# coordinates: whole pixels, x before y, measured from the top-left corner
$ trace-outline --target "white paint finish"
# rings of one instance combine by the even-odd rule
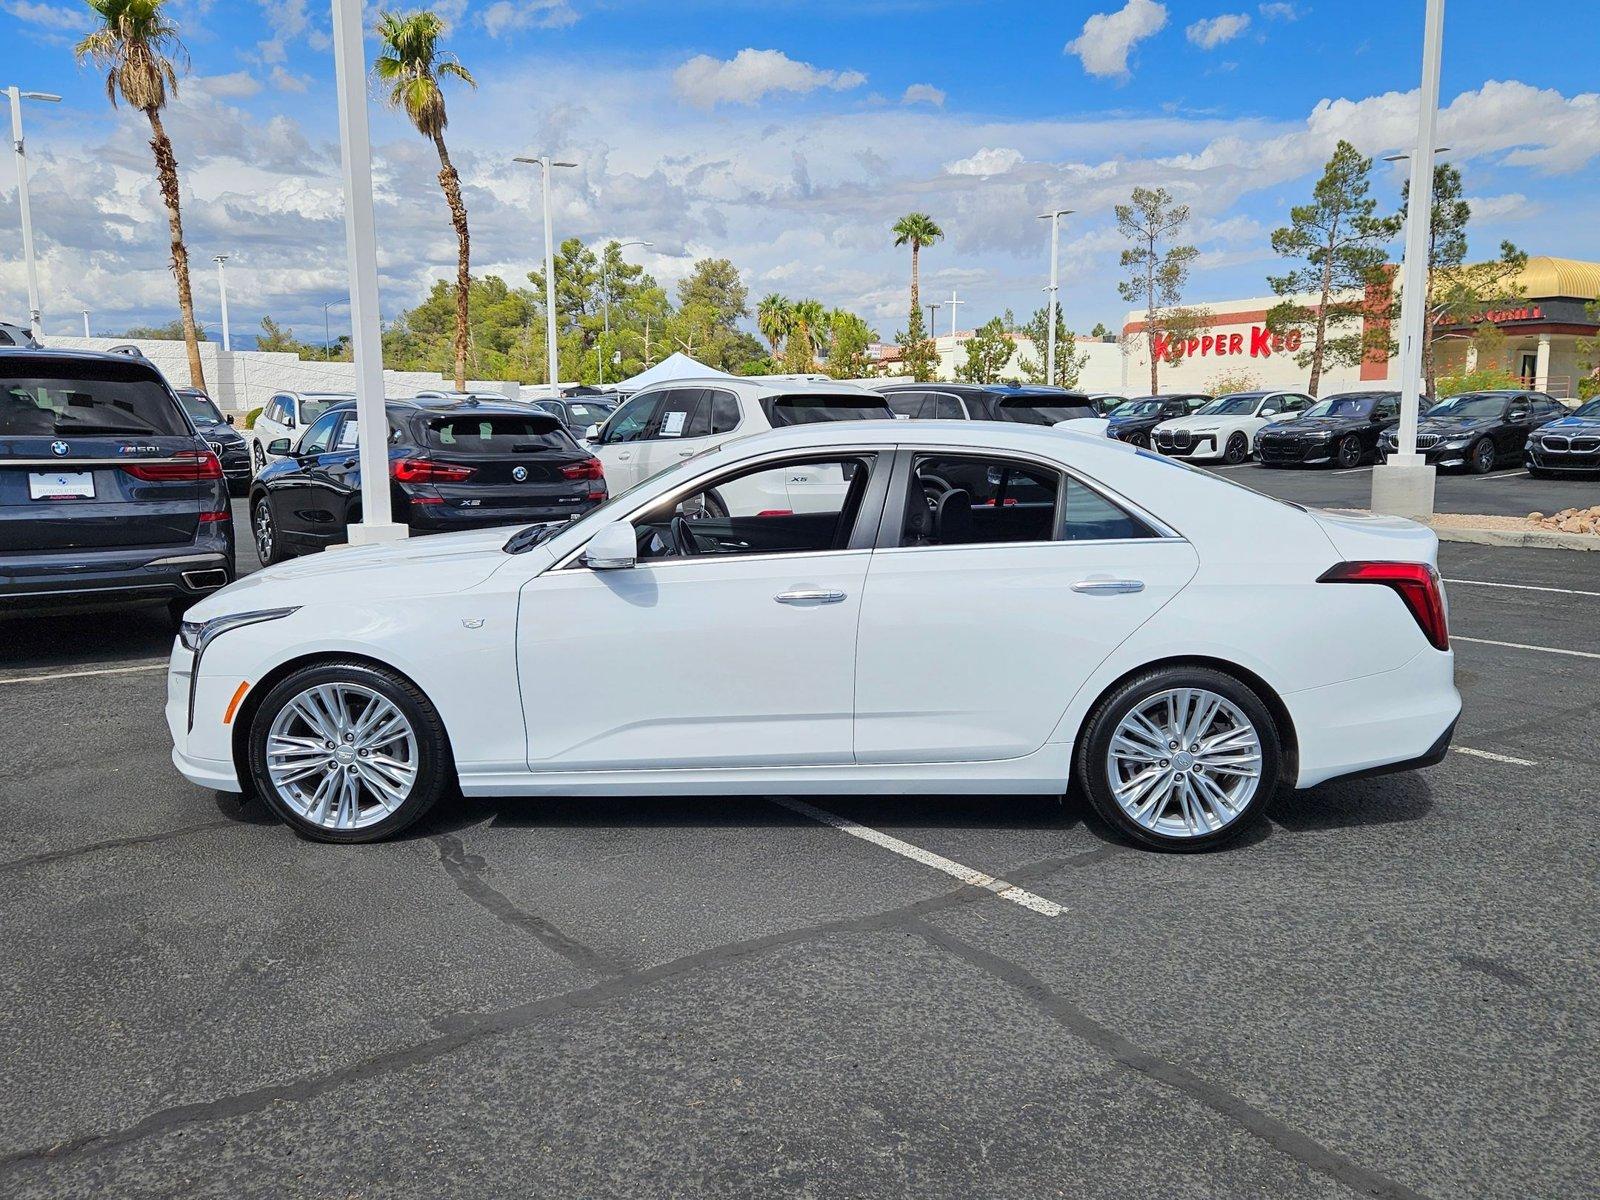
[[[1600,653],[1518,643],[1506,641],[1469,637],[1452,634],[1453,641],[1539,652],[1558,655],[1600,660]]]
[[[940,871],[957,879],[967,885],[986,889],[1005,899],[1044,916],[1056,917],[1066,911],[1064,907],[1001,879],[980,872],[930,851],[804,802],[785,797],[772,797],[774,803],[903,857]]]
[[[1068,700],[1109,653],[1181,589],[1196,572],[1194,548],[1174,538],[1127,543],[1060,542],[1039,544],[900,549],[876,553],[868,578],[858,641],[856,757],[862,763],[1015,758],[1040,748],[1057,724]],[[1097,577],[1142,581],[1143,591],[1113,595],[1080,593],[1072,585]]]
[[[1468,747],[1455,746],[1451,749],[1456,753],[1512,765],[1530,767],[1538,765],[1534,761]]]
[[[1600,597],[1600,592],[1532,585],[1461,579],[1447,579],[1443,581],[1452,586],[1463,585],[1570,595],[1576,595],[1592,597]]]
[[[147,672],[167,669],[167,660],[163,659],[155,662],[111,668],[103,668],[44,673],[31,675],[0,678],[0,685],[42,683],[58,680],[94,676],[115,675]]]
[[[1225,415],[1200,412],[1160,422],[1152,431],[1152,445],[1158,432],[1187,430],[1198,439],[1208,437],[1215,439],[1205,452],[1196,451],[1184,456],[1184,461],[1221,461],[1229,441],[1236,433],[1245,435],[1247,449],[1253,451],[1257,434],[1269,424],[1281,421],[1293,421],[1295,416],[1282,416],[1286,402],[1301,403],[1302,409],[1311,405],[1310,398],[1294,392],[1274,392],[1261,396],[1251,413]]]

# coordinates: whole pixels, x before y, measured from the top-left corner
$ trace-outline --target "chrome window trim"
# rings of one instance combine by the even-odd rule
[[[987,542],[946,545],[881,547],[873,552],[880,554],[1005,550],[1052,547],[1098,546],[1118,545],[1187,544],[1187,539],[1180,537],[1163,537],[1145,538],[1065,539],[1058,540],[1017,542]]]
[[[837,550],[777,552],[757,554],[711,554],[688,557],[675,556],[657,559],[637,559],[632,570],[651,569],[668,566],[704,565],[718,563],[739,563],[849,556],[870,555],[874,552],[872,548]],[[595,569],[580,561],[571,566],[570,570],[596,573]],[[605,569],[602,573],[609,573],[610,569]]]

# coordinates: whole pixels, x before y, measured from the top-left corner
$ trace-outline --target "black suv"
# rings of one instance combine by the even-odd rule
[[[1089,396],[1055,387],[1001,384],[940,383],[896,383],[878,389],[896,416],[914,419],[990,420],[1039,425],[1052,425],[1060,421],[1099,416]]]
[[[248,447],[242,435],[234,429],[232,416],[225,417],[205,392],[196,388],[176,388],[175,392],[192,424],[219,458],[232,495],[241,497],[247,493],[252,476],[252,466]]]
[[[176,614],[197,598],[230,582],[235,576],[233,523],[226,484],[218,457],[194,429],[180,402],[157,369],[144,359],[79,351],[0,348],[0,606],[9,613],[165,600]]]
[[[1419,421],[1416,446],[1427,462],[1442,467],[1460,467],[1477,474],[1486,474],[1502,462],[1523,463],[1529,435],[1536,428],[1567,414],[1567,408],[1544,393],[1515,390],[1491,390],[1464,393],[1439,402]],[[1392,429],[1385,433],[1383,442],[1385,453],[1393,453],[1397,444],[1397,431]]]
[[[1153,430],[1161,422],[1194,414],[1214,398],[1208,394],[1176,393],[1177,394],[1143,396],[1131,399],[1111,410],[1107,432],[1108,437],[1149,448]]]
[[[387,400],[389,482],[394,518],[418,534],[569,520],[590,510],[608,497],[601,462],[576,442],[556,417],[519,401]],[[266,447],[275,459],[257,475],[251,489],[250,519],[257,550],[264,566],[346,540],[349,525],[361,519],[361,480],[357,414],[353,400],[331,405],[303,431],[293,447],[285,437]]]

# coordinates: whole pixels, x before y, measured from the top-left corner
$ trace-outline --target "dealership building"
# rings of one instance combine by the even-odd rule
[[[1496,364],[1479,363],[1472,336],[1487,321],[1504,334],[1502,367],[1525,380],[1526,385],[1562,398],[1576,396],[1583,365],[1578,340],[1600,336],[1600,323],[1586,306],[1600,297],[1600,264],[1546,256],[1531,257],[1518,279],[1523,296],[1515,302],[1477,313],[1458,325],[1439,325],[1435,337],[1436,372],[1442,375]],[[1202,304],[1204,314],[1183,339],[1148,338],[1143,311],[1129,312],[1123,328],[1123,386],[1129,395],[1148,390],[1150,355],[1153,347],[1162,358],[1158,378],[1162,392],[1189,391],[1216,393],[1220,386],[1304,387],[1307,371],[1294,361],[1302,346],[1299,332],[1276,336],[1266,328],[1267,311],[1284,298],[1273,296]],[[1366,386],[1398,387],[1398,358],[1379,355],[1353,365],[1325,369],[1320,390],[1324,394]],[[1388,326],[1392,297],[1387,285],[1343,298],[1363,300],[1362,329],[1375,332]],[[1300,295],[1291,299],[1314,308],[1316,296]],[[1342,333],[1354,332],[1353,322],[1340,328]]]

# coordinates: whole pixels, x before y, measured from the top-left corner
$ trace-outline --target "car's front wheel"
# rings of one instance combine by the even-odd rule
[[[1489,473],[1496,464],[1496,452],[1493,442],[1487,438],[1483,438],[1473,445],[1466,456],[1467,467],[1472,473],[1481,475]]]
[[[1232,676],[1204,667],[1155,668],[1125,682],[1096,706],[1079,741],[1073,768],[1097,813],[1135,842],[1165,850],[1194,851],[1214,848],[1238,836],[1260,818],[1277,785],[1282,741],[1271,713],[1255,692]]]
[[[1338,467],[1347,469],[1359,466],[1362,456],[1362,450],[1359,438],[1352,434],[1346,436],[1340,440],[1336,448],[1336,459]]]
[[[258,474],[265,468],[266,462],[266,457],[262,446],[259,441],[252,442],[252,460],[255,473]]]
[[[248,734],[249,766],[254,785],[269,806],[298,833],[313,840],[349,843],[376,841],[394,835],[424,815],[448,789],[454,772],[448,739],[437,711],[417,687],[391,671],[356,660],[311,665],[294,672],[272,687],[253,716]]]
[[[1242,432],[1235,432],[1228,438],[1224,452],[1224,460],[1229,465],[1237,465],[1243,463],[1249,456],[1250,451],[1248,436]]]

